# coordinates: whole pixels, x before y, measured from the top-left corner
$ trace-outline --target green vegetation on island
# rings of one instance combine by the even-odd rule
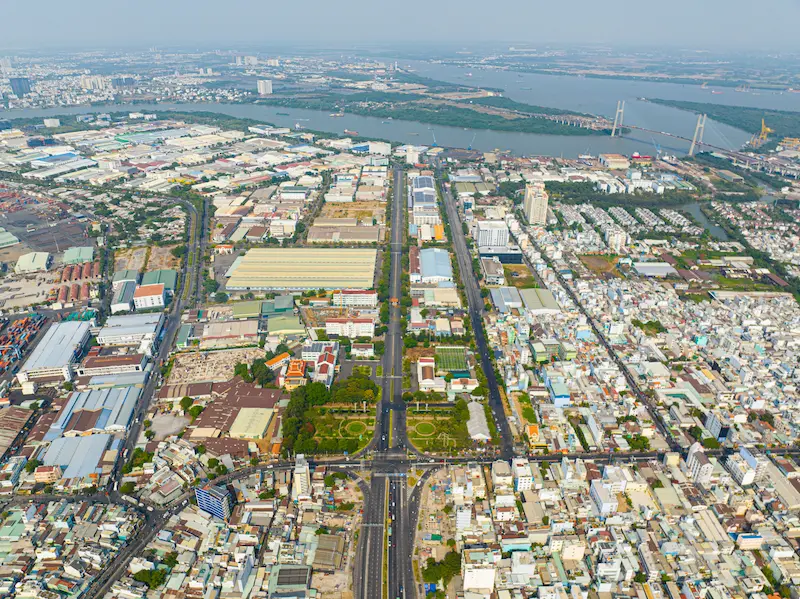
[[[465,100],[456,105],[439,102],[416,93],[371,92],[341,93],[332,92],[303,96],[271,96],[259,99],[256,103],[291,108],[297,108],[349,113],[363,116],[419,122],[427,124],[475,129],[541,134],[580,136],[589,135],[603,135],[605,131],[575,127],[558,123],[547,118],[508,113],[508,117],[497,114],[488,114],[475,109],[483,104],[473,101],[474,109]],[[526,107],[525,113],[535,109],[538,113],[554,115],[559,114],[569,115],[576,113],[550,108],[539,111],[540,107],[521,105]]]
[[[550,107],[534,105],[519,102],[503,96],[488,96],[479,98],[469,99],[470,103],[500,108],[531,114],[562,115],[591,116],[585,113],[582,113]]]

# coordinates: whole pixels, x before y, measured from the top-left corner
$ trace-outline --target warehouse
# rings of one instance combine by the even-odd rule
[[[240,409],[239,413],[231,426],[229,434],[231,438],[242,439],[263,439],[266,434],[275,409],[269,408],[245,407]]]
[[[124,431],[130,423],[136,403],[142,390],[135,387],[120,387],[76,393],[72,393],[67,403],[61,410],[45,436],[45,441],[54,440],[63,436],[76,436],[95,433]]]
[[[638,274],[645,277],[664,278],[678,275],[677,271],[672,266],[666,262],[637,262],[633,264],[633,270]]]
[[[131,282],[136,286],[139,282],[140,274],[138,270],[129,270],[121,270],[114,272],[112,280],[112,287],[114,291],[126,283]]]
[[[508,313],[512,310],[518,310],[522,308],[523,302],[518,289],[514,287],[499,287],[490,290],[492,301],[499,312],[504,314]]]
[[[133,299],[136,288],[136,283],[132,281],[126,281],[116,288],[112,298],[110,307],[112,315],[124,312],[128,312],[132,311],[134,306]]]
[[[50,267],[51,261],[51,255],[46,252],[30,252],[19,257],[14,269],[16,274],[23,274],[46,271]]]
[[[12,246],[20,243],[20,240],[16,236],[9,232],[4,228],[0,226],[0,248],[4,248]]]
[[[174,294],[177,284],[178,276],[177,271],[170,269],[163,269],[145,273],[142,277],[141,282],[141,286],[163,284],[165,292],[169,295]]]
[[[560,312],[561,310],[550,290],[539,288],[520,289],[520,294],[527,310],[535,314],[555,314]]]
[[[203,326],[201,345],[204,348],[209,348],[228,347],[232,346],[254,344],[258,343],[258,334],[259,324],[257,320],[237,320],[233,321],[226,321],[207,323]]]
[[[453,281],[453,272],[449,254],[446,250],[437,248],[424,249],[419,252],[420,266],[419,281],[415,281],[412,274],[411,281],[426,284],[434,284]]]
[[[44,456],[43,460],[44,466],[59,466],[62,471],[62,478],[82,478],[98,472],[98,465],[104,453],[108,447],[113,437],[108,434],[99,434],[81,437],[63,437],[55,439],[51,444]]]
[[[309,228],[307,239],[308,243],[378,243],[383,237],[383,228],[376,226],[323,226],[315,225]]]
[[[72,247],[66,250],[64,254],[63,261],[66,264],[81,264],[93,261],[94,253],[93,247],[89,246],[81,246],[79,247]]]
[[[130,373],[143,372],[147,364],[147,356],[143,354],[105,355],[92,355],[92,350],[90,350],[90,354],[77,369],[78,376],[82,377],[86,376],[90,377],[126,373]],[[95,350],[99,348],[91,348]]]
[[[367,289],[373,287],[377,250],[370,249],[296,248],[257,248],[249,250],[231,272],[226,288],[231,291],[242,291],[284,289]]]
[[[71,381],[74,373],[73,368],[90,337],[90,323],[77,321],[52,323],[17,375],[18,380],[22,383],[35,379],[51,379]]]
[[[149,354],[151,349],[161,330],[165,316],[161,313],[147,313],[134,315],[114,316],[108,318],[105,325],[97,334],[97,342],[101,345],[111,346],[140,345],[140,351]]]

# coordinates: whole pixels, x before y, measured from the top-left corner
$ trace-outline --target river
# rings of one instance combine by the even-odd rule
[[[435,141],[439,146],[509,151],[519,155],[533,155],[574,157],[584,153],[596,154],[606,152],[653,154],[658,146],[666,153],[685,154],[689,143],[657,134],[634,132],[625,137],[544,135],[465,129],[347,114],[343,117],[331,117],[327,111],[322,111],[242,104],[164,104],[94,106],[6,111],[0,111],[3,118],[58,116],[103,112],[169,110],[215,112],[273,123],[279,126],[293,127],[297,123],[309,129],[343,135],[345,129],[358,132],[361,136],[379,138],[407,144],[432,145]],[[625,123],[692,138],[696,116],[687,112],[638,100],[639,96],[723,103],[741,99],[740,104],[800,110],[800,94],[763,92],[758,96],[726,89],[723,94],[714,95],[699,86],[518,73],[506,71],[468,69],[426,62],[400,61],[403,66],[409,65],[418,74],[449,82],[505,89],[505,95],[517,101],[603,115],[613,118],[617,100],[626,100]],[[750,138],[749,133],[708,120],[704,141],[731,149],[738,148]]]

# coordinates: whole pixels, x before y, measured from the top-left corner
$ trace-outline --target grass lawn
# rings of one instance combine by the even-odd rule
[[[504,274],[509,284],[519,289],[538,288],[539,286],[537,281],[526,265],[522,264],[505,264],[504,267]]]
[[[436,364],[438,368],[449,371],[462,371],[468,369],[465,348],[459,347],[437,347],[435,351]]]
[[[353,374],[361,374],[365,376],[372,376],[372,367],[367,365],[355,365],[353,368]]]
[[[772,285],[758,282],[745,278],[741,279],[735,278],[730,278],[719,275],[714,277],[714,281],[719,285],[721,290],[742,291],[776,291],[776,287]]]
[[[471,447],[472,443],[465,424],[457,423],[448,409],[437,409],[427,413],[414,410],[408,410],[407,417],[407,427],[409,440],[418,450],[426,452],[435,452],[456,451]]]
[[[365,413],[355,412],[340,412],[332,413],[328,408],[323,415],[318,408],[313,411],[312,421],[315,428],[315,436],[318,440],[329,439],[356,439],[358,443],[358,450],[363,449],[373,436],[375,425],[374,413],[370,412]]]

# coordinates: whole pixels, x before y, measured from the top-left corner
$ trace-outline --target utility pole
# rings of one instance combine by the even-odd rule
[[[618,126],[621,130],[623,124],[625,101],[618,101],[615,116],[611,134],[611,137],[615,137]]]
[[[694,155],[695,149],[697,144],[702,144],[703,142],[704,129],[706,121],[706,114],[699,114],[698,117],[696,126],[694,134],[690,148],[688,153],[689,157]]]

